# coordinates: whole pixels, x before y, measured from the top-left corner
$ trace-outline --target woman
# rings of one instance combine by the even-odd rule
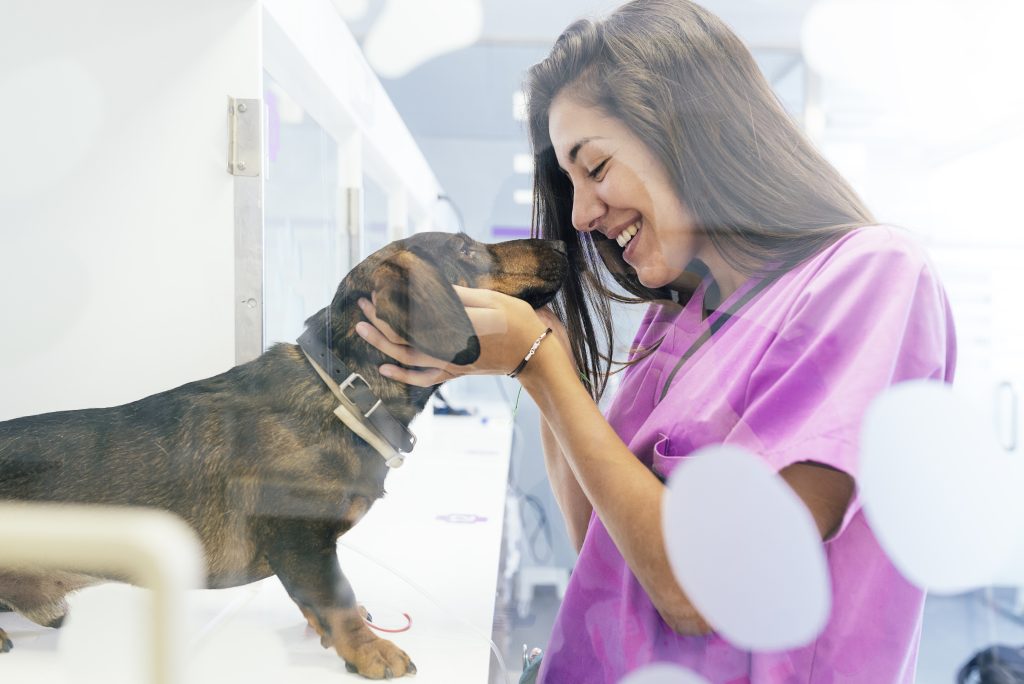
[[[648,662],[673,661],[715,682],[912,682],[924,595],[896,572],[867,525],[856,494],[858,434],[868,402],[893,383],[922,377],[951,382],[956,352],[951,317],[940,283],[919,248],[900,231],[875,223],[855,193],[809,143],[784,112],[743,44],[714,16],[685,0],[635,0],[600,22],[578,21],[561,35],[548,58],[531,68],[528,83],[530,133],[535,156],[535,233],[566,241],[573,269],[552,315],[491,291],[459,290],[483,342],[481,359],[470,368],[448,366],[403,344],[365,302],[361,334],[401,365],[382,365],[383,374],[422,387],[466,373],[508,373],[512,368],[540,408],[547,470],[579,558],[540,668],[540,680],[551,683],[614,682]],[[663,481],[679,463],[703,445],[739,444],[764,459],[806,503],[825,544],[833,595],[831,619],[814,642],[788,652],[749,653],[719,638],[692,605],[670,570],[661,531]],[[597,406],[611,367],[611,302],[625,298],[650,302],[619,389],[605,416]],[[632,299],[606,282],[608,273]]]

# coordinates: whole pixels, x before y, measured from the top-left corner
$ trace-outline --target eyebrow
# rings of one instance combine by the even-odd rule
[[[590,141],[603,139],[603,137],[586,137],[588,138],[583,138],[576,142],[574,146],[570,150],[568,155],[569,161],[575,164],[579,150]]]

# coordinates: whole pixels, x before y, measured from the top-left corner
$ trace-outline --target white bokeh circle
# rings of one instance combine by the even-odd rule
[[[633,671],[620,680],[618,684],[708,684],[707,680],[691,671],[676,665],[665,663],[655,663]]]
[[[663,530],[668,556],[675,576],[699,612],[725,638],[738,647],[754,650],[783,650],[801,646],[815,639],[827,622],[831,605],[831,589],[821,538],[809,511],[788,485],[758,457],[739,447],[722,445],[702,449],[677,467],[670,477],[663,502]]]
[[[388,0],[367,35],[363,47],[367,60],[379,76],[386,78],[397,78],[405,75],[423,63],[442,54],[467,47],[478,40],[483,28],[483,9],[480,0],[433,0],[426,2],[419,0]]]
[[[999,449],[992,426],[963,398],[942,382],[915,381],[896,385],[879,396],[869,408],[863,424],[860,487],[865,514],[877,538],[898,569],[913,583],[936,593],[955,593],[1005,581],[1020,573],[1013,564],[1024,536],[1024,464]]]

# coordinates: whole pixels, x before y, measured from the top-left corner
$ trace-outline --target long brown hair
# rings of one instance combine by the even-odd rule
[[[594,107],[622,122],[662,163],[697,226],[732,268],[751,276],[772,264],[775,271],[786,271],[853,228],[875,222],[855,192],[813,146],[783,108],[745,46],[721,20],[688,0],[633,0],[601,21],[581,20],[568,27],[556,41],[548,57],[528,70],[527,85],[529,132],[535,160],[533,235],[566,241],[572,268],[554,308],[567,326],[574,358],[596,400],[602,395],[612,362],[613,334],[610,302],[664,299],[669,293],[643,287],[615,244],[595,231],[580,235],[570,222],[574,188],[559,168],[548,130],[549,108],[563,90],[577,102]],[[607,279],[608,274],[633,297],[617,294]]]

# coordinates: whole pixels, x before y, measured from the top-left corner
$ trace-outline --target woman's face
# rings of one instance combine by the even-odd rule
[[[572,222],[577,231],[586,232],[595,230],[616,241],[623,249],[623,259],[636,270],[639,280],[645,287],[656,288],[671,285],[680,279],[687,264],[703,250],[706,242],[696,229],[692,216],[677,195],[666,170],[648,147],[618,120],[607,116],[595,108],[582,105],[563,93],[555,97],[549,111],[549,133],[560,167],[569,177],[573,186]]]

